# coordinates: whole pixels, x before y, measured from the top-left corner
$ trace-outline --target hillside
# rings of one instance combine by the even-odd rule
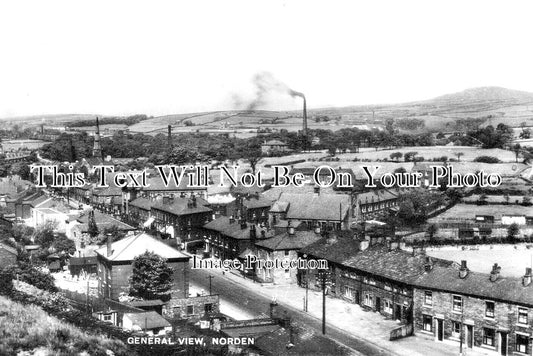
[[[0,339],[0,355],[13,355],[23,351],[29,352],[22,354],[35,355],[105,355],[107,350],[113,351],[114,355],[125,355],[129,353],[124,343],[102,336],[90,335],[71,325],[51,316],[35,305],[25,305],[12,301],[4,296],[0,296],[0,331],[2,335]]]
[[[471,128],[490,124],[496,125],[501,122],[513,127],[520,127],[524,122],[528,126],[533,126],[533,93],[526,92],[497,87],[482,87],[469,89],[456,93],[448,94],[428,100],[407,103],[383,105],[367,105],[308,109],[308,128],[313,129],[326,129],[335,130],[354,127],[364,128],[381,127],[387,119],[413,119],[422,120],[425,126],[418,131],[460,131],[465,129],[465,124]],[[290,131],[302,130],[302,111],[269,111],[263,110],[243,111],[231,110],[183,114],[175,114],[149,118],[129,127],[129,131],[153,134],[166,133],[168,124],[172,126],[174,132],[190,132],[195,131],[211,133],[227,133],[241,137],[254,136],[258,129],[277,131],[284,129]],[[64,124],[81,119],[94,118],[94,115],[50,115],[11,119],[10,123],[40,124],[43,117],[47,124]],[[312,102],[307,103],[312,107]]]

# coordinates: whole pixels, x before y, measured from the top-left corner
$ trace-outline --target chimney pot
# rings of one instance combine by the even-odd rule
[[[459,270],[459,277],[462,279],[466,278],[468,274],[467,262],[466,260],[462,260],[461,262],[461,266]]]
[[[522,282],[524,287],[526,287],[530,285],[532,280],[532,269],[530,268],[526,268],[526,272],[524,276],[523,277]]]
[[[492,268],[492,270],[489,277],[491,282],[496,282],[494,281],[498,280],[501,268],[502,267],[499,267],[497,263],[495,263]]]

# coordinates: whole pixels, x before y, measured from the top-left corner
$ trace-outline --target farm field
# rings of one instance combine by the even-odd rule
[[[511,204],[507,205],[500,204],[488,205],[457,204],[456,205],[434,218],[428,220],[429,223],[450,220],[454,220],[475,219],[475,215],[487,215],[494,216],[495,219],[501,219],[501,215],[520,215],[533,216],[533,207],[529,206],[529,207]]]
[[[494,245],[492,250],[489,246],[480,246],[480,250],[470,250],[468,246],[466,250],[455,247],[445,247],[438,249],[426,249],[426,254],[433,257],[456,261],[460,264],[461,260],[467,260],[467,265],[470,270],[483,273],[490,273],[493,265],[495,263],[502,267],[501,276],[506,277],[520,277],[524,275],[526,267],[531,267],[533,258],[533,248],[529,249],[524,245]]]
[[[484,149],[476,147],[464,146],[420,146],[418,147],[409,147],[395,148],[388,150],[381,150],[377,151],[373,150],[353,154],[342,154],[336,155],[341,159],[346,156],[350,159],[356,157],[360,159],[390,159],[390,154],[394,152],[400,152],[403,154],[414,151],[418,152],[418,156],[424,157],[426,161],[445,156],[449,159],[457,159],[456,153],[464,153],[460,158],[461,161],[473,161],[476,157],[483,156],[495,156],[503,162],[515,162],[515,153],[511,151],[500,149]]]

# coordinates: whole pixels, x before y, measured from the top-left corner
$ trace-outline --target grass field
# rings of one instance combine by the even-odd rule
[[[522,245],[518,246],[512,245],[494,245],[493,250],[488,246],[481,246],[485,249],[475,250],[462,250],[461,248],[447,247],[441,249],[429,250],[426,251],[427,255],[454,261],[460,263],[462,259],[467,261],[468,268],[473,271],[485,273],[490,273],[493,264],[496,263],[502,267],[501,274],[504,277],[520,277],[524,275],[526,267],[531,267],[533,258],[533,248],[529,249]]]
[[[0,296],[0,339],[0,355],[16,355],[23,351],[28,351],[23,355],[105,355],[107,350],[113,351],[115,355],[127,355],[127,348],[121,341],[115,340],[102,336],[90,335],[69,324],[65,323],[54,317],[49,315],[37,306],[31,305],[24,305],[14,302],[3,296]]]
[[[429,146],[427,147],[412,147],[394,148],[390,150],[370,151],[353,154],[345,154],[337,155],[341,158],[345,157],[352,158],[357,157],[361,159],[390,159],[390,154],[394,152],[400,152],[403,154],[414,151],[418,152],[418,156],[424,157],[426,161],[435,158],[439,158],[446,155],[448,159],[457,159],[457,153],[462,153],[459,161],[473,161],[476,157],[483,156],[495,156],[503,162],[515,162],[515,156],[514,152],[500,149],[483,149],[475,147],[463,146]]]

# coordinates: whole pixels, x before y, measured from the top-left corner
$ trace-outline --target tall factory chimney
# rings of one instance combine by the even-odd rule
[[[94,137],[93,153],[93,157],[103,158],[103,155],[100,142],[100,138],[99,121],[97,116],[96,119],[96,129]]]
[[[171,148],[172,146],[172,128],[170,124],[168,126],[168,131],[167,142],[168,148]]]

